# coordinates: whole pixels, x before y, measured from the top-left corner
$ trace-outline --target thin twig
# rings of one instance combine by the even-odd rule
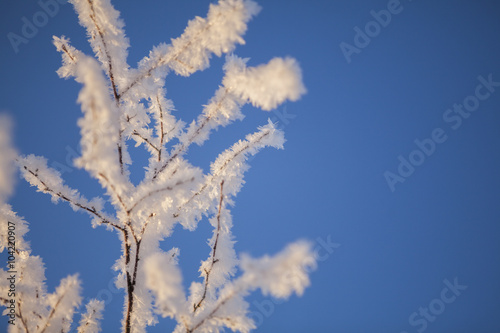
[[[152,64],[146,72],[137,76],[135,80],[126,87],[121,93],[120,97],[124,95],[132,88],[139,83],[145,78],[150,76],[154,70],[162,66],[167,65],[171,62],[175,61],[192,70],[192,66],[187,65],[179,59],[183,52],[194,43],[195,43],[200,35],[208,30],[214,23],[210,22],[193,37],[175,54],[170,56],[166,54],[163,59],[162,56],[156,63]],[[222,14],[219,14],[212,20],[217,21]]]
[[[209,278],[212,270],[214,266],[220,259],[216,259],[216,253],[220,232],[221,227],[220,222],[221,214],[223,199],[223,190],[224,180],[222,180],[220,186],[220,197],[217,218],[217,222],[216,237],[213,248],[212,255],[212,261],[209,269],[205,271],[206,275],[205,278],[204,291],[202,297],[198,303],[194,305],[194,312],[196,312],[198,308],[200,308],[204,300],[205,300],[208,288]]]
[[[21,301],[17,301],[19,313],[18,317],[21,321],[25,329],[26,333],[29,333],[29,331],[27,323],[23,315],[22,316],[21,303],[22,305]]]
[[[160,117],[159,121],[160,123],[160,146],[158,150],[158,162],[161,162],[162,155],[161,155],[163,147],[164,141],[164,137],[165,133],[164,132],[163,115],[163,111],[159,98],[159,94],[158,96],[157,94],[156,99],[158,105]]]
[[[176,148],[171,154],[170,158],[157,170],[155,172],[152,178],[153,180],[156,179],[159,174],[165,170],[172,161],[178,156],[186,151],[189,147],[195,140],[197,136],[199,136],[204,127],[210,122],[213,117],[221,107],[224,100],[226,98],[229,91],[227,88],[224,95],[218,103],[214,111],[210,114],[206,116],[186,142],[176,147]]]
[[[192,333],[201,326],[204,322],[213,317],[214,314],[228,301],[233,297],[235,293],[234,292],[230,294],[225,298],[221,301],[219,303],[207,316],[198,322],[198,324],[197,324],[190,329],[186,329],[186,333]]]
[[[88,207],[82,204],[83,203],[76,202],[72,200],[65,195],[60,192],[57,192],[48,187],[46,183],[39,177],[37,173],[28,168],[27,166],[23,165],[23,168],[36,178],[44,187],[43,191],[51,193],[55,195],[61,199],[68,202],[73,205],[87,212],[96,216],[100,219],[102,224],[108,224],[118,229],[123,229],[123,228],[112,222],[107,218],[103,216],[104,214],[98,211],[94,206]]]
[[[159,153],[157,154],[161,154],[161,149],[160,149],[153,144],[150,140],[144,137],[136,130],[135,129],[132,133],[132,135],[136,136],[143,140],[143,141],[149,145]]]
[[[50,326],[50,321],[54,315],[57,310],[57,308],[62,300],[64,298],[67,291],[66,290],[62,296],[58,299],[54,307],[52,308],[50,313],[43,328],[40,332],[40,333],[44,333],[46,329]]]

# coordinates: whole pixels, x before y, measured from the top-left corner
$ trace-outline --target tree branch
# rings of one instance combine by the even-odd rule
[[[19,300],[17,303],[19,311],[19,314],[16,314],[21,321],[23,325],[26,332],[27,333],[29,333],[29,329],[26,320],[22,314],[21,306],[22,304]]]
[[[187,205],[195,198],[205,191],[205,190],[222,171],[228,164],[238,156],[243,153],[251,147],[251,143],[254,144],[259,142],[265,137],[271,133],[267,130],[259,137],[253,142],[249,142],[243,147],[239,150],[235,152],[231,157],[226,160],[220,168],[213,173],[200,189],[196,192],[186,201],[182,205],[178,207],[177,212],[173,214],[174,219],[175,218],[179,217],[181,210]]]
[[[161,154],[164,142],[164,137],[165,133],[164,133],[163,114],[163,109],[160,102],[159,97],[157,94],[156,99],[158,105],[160,118],[159,120],[160,122],[160,149],[158,149],[158,162],[161,162],[162,155]]]
[[[119,107],[120,101],[120,96],[115,80],[112,58],[109,51],[106,40],[103,30],[100,26],[97,21],[93,0],[86,0],[89,6],[91,11],[90,17],[96,29],[103,47],[102,53],[105,55],[108,67],[107,72],[112,88],[115,101],[117,107]],[[123,130],[120,128],[118,135],[119,136],[117,144],[118,154],[120,169],[122,176],[124,173],[123,153],[122,138],[122,134]],[[92,37],[95,38],[95,36]]]
[[[112,191],[117,198],[124,211],[128,211],[124,202],[120,195],[117,192],[115,187],[103,173],[99,173],[98,175],[107,182]]]
[[[163,66],[168,66],[172,62],[177,62],[192,71],[193,67],[187,64],[179,59],[182,55],[189,47],[197,42],[199,37],[210,29],[210,28],[214,23],[211,21],[207,21],[204,27],[201,29],[190,39],[175,53],[172,54],[166,53],[160,56],[156,61],[149,65],[145,72],[140,74],[121,92],[121,96],[125,95],[128,91],[143,80],[151,75],[155,69],[159,68]],[[222,15],[220,14],[213,19],[216,21]]]
[[[195,177],[192,177],[186,180],[178,180],[175,184],[167,186],[163,188],[157,189],[150,192],[139,199],[132,205],[130,209],[127,210],[127,214],[131,214],[136,207],[140,204],[146,199],[156,194],[166,191],[170,191],[174,190],[177,186],[184,184],[188,182],[193,182],[195,179]]]
[[[216,258],[216,253],[220,232],[220,222],[222,206],[224,196],[223,195],[223,190],[224,180],[222,180],[220,184],[220,197],[217,218],[217,222],[216,237],[213,248],[212,255],[212,261],[209,269],[204,271],[206,274],[205,278],[204,291],[202,297],[198,303],[194,305],[194,313],[199,308],[205,299],[208,288],[209,278],[214,265],[220,260]]]
[[[44,333],[46,330],[50,325],[50,321],[53,317],[55,314],[60,303],[64,297],[67,291],[67,289],[62,296],[59,298],[49,314],[49,315],[43,328],[40,332],[40,333]]]
[[[105,39],[103,32],[96,19],[95,8],[94,10],[93,0],[87,0],[91,11],[90,17],[94,24],[99,35],[102,44],[104,48],[104,53],[107,59],[108,65],[108,73],[107,73],[111,83],[115,100],[118,105],[120,98],[117,87],[115,83],[113,71],[112,59],[109,53],[108,47],[107,47]]]
[[[87,206],[79,202],[77,202],[71,199],[66,195],[60,192],[57,192],[50,188],[39,176],[37,172],[30,169],[27,166],[23,165],[23,168],[37,179],[43,187],[43,191],[50,193],[71,204],[85,211],[90,214],[95,216],[99,218],[103,224],[108,224],[118,229],[123,229],[123,228],[112,222],[110,218],[106,217],[104,213],[100,212],[93,206]]]
[[[159,156],[161,155],[161,149],[157,147],[148,139],[144,137],[138,132],[135,129],[132,133],[132,135],[139,137],[141,139],[155,150],[158,152]]]
[[[223,97],[219,101],[216,106],[215,110],[209,114],[205,116],[201,122],[199,122],[197,127],[193,134],[184,142],[177,146],[175,150],[171,154],[169,158],[154,174],[152,178],[153,180],[157,178],[157,176],[167,168],[170,162],[172,162],[177,156],[181,155],[187,151],[190,146],[196,139],[200,134],[204,128],[208,125],[214,116],[220,109],[228,93],[228,89],[226,89]]]
[[[195,325],[190,329],[186,329],[186,333],[192,333],[202,325],[208,320],[213,317],[220,308],[235,295],[235,291],[231,293],[227,296],[215,306],[213,310],[204,318],[202,319]]]

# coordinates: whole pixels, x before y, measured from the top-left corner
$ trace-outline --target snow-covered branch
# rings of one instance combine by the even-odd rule
[[[110,81],[115,100],[119,101],[119,86],[124,86],[127,80],[128,66],[126,61],[129,42],[126,37],[123,29],[124,25],[123,21],[119,18],[119,12],[114,9],[109,0],[70,0],[78,14],[80,24],[87,29],[90,44],[97,58],[98,58]]]
[[[82,138],[81,142],[82,148],[82,156],[75,161],[76,165],[85,169],[95,178],[100,180],[103,187],[107,189],[109,195],[114,198],[114,205],[125,209],[124,196],[130,189],[131,185],[124,170],[124,145],[120,144],[121,140],[120,120],[117,107],[110,99],[105,81],[95,60],[87,57],[80,61],[77,67],[77,80],[83,83],[83,88],[78,98],[78,102],[82,105],[84,116],[78,123],[81,129]]]
[[[83,53],[71,45],[69,39],[64,36],[59,37],[53,36],[53,42],[56,47],[57,51],[61,52],[62,60],[62,65],[57,72],[60,77],[63,78],[76,77],[76,66],[79,60],[84,57]]]
[[[92,300],[86,305],[87,312],[82,317],[80,321],[80,325],[78,328],[78,333],[96,333],[100,332],[100,321],[102,318],[102,312],[104,309],[104,301]]]
[[[38,188],[38,191],[51,195],[51,199],[55,203],[61,200],[68,202],[74,210],[81,210],[91,215],[94,225],[103,223],[112,226],[118,226],[118,221],[104,213],[103,209],[104,201],[100,198],[94,198],[90,201],[82,196],[78,191],[65,185],[58,171],[47,166],[47,161],[45,158],[32,155],[24,157],[20,157],[16,160],[22,175],[28,183]]]
[[[179,137],[180,144],[176,145],[169,158],[153,175],[154,179],[167,168],[172,160],[185,154],[192,143],[201,145],[208,139],[211,132],[221,126],[225,126],[236,120],[242,120],[244,117],[240,110],[244,104],[249,103],[268,111],[275,108],[280,104],[288,100],[294,101],[300,98],[306,91],[302,83],[301,71],[296,61],[291,58],[275,58],[268,63],[257,67],[246,67],[247,60],[232,55],[227,57],[224,67],[225,73],[223,84],[216,92],[196,121],[191,123],[186,132]]]
[[[162,80],[170,69],[183,76],[188,76],[197,71],[208,67],[211,54],[219,56],[234,50],[236,43],[243,44],[242,36],[246,31],[248,21],[260,11],[260,7],[252,0],[221,0],[216,4],[211,4],[206,18],[197,17],[189,22],[187,27],[181,36],[173,40],[170,45],[162,44],[156,47],[139,64],[138,73],[121,94],[127,93],[132,88],[139,85],[146,78],[152,76],[158,80]]]
[[[248,332],[255,327],[253,321],[247,317],[248,304],[242,298],[252,291],[258,289],[265,295],[271,295],[277,298],[287,298],[294,293],[300,296],[310,283],[308,276],[309,271],[315,267],[316,263],[311,244],[303,241],[299,241],[288,246],[282,251],[273,257],[265,256],[256,260],[246,255],[242,255],[240,266],[243,271],[242,275],[234,281],[226,285],[220,292],[219,298],[214,302],[205,308],[202,312],[192,319],[192,324],[186,332],[210,332],[222,326],[243,332]]]
[[[200,268],[201,276],[204,278],[203,291],[200,297],[199,292],[193,292],[192,298],[198,297],[193,306],[193,312],[196,312],[203,304],[207,297],[210,301],[215,300],[217,289],[230,279],[229,278],[235,274],[235,269],[237,262],[236,254],[234,248],[234,243],[231,232],[232,223],[230,214],[225,204],[224,197],[224,181],[220,182],[220,197],[218,210],[216,216],[210,219],[210,222],[214,228],[213,236],[209,241],[211,248],[211,252],[209,258],[203,262]],[[199,289],[194,284],[191,290]]]
[[[274,124],[269,120],[268,124],[259,128],[257,132],[247,135],[246,140],[241,140],[228,149],[221,153],[211,165],[211,173],[205,176],[205,180],[194,193],[187,198],[177,209],[173,217],[179,218],[183,226],[189,229],[195,228],[197,222],[201,217],[201,215],[209,211],[211,207],[216,207],[217,195],[217,188],[221,181],[225,181],[226,194],[230,197],[235,195],[240,189],[243,183],[243,177],[244,173],[248,168],[246,161],[250,155],[254,155],[261,149],[267,146],[282,149],[285,139],[282,131],[276,128]]]

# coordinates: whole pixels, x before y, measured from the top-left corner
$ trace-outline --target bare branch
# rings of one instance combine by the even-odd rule
[[[105,55],[108,65],[107,74],[110,80],[112,87],[115,100],[118,104],[120,98],[117,87],[115,83],[112,59],[110,55],[109,49],[108,49],[103,30],[98,23],[96,17],[93,0],[86,0],[89,6],[91,11],[90,18],[94,24],[103,47],[105,49],[100,51]]]

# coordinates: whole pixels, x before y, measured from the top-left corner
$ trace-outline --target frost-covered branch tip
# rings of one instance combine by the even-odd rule
[[[110,81],[115,99],[119,99],[118,87],[126,85],[127,80],[127,74],[128,66],[126,61],[129,44],[129,40],[125,37],[123,21],[119,17],[119,12],[114,9],[109,0],[71,0],[70,2],[74,5],[75,9],[78,14],[80,24],[86,28],[90,43],[95,54],[101,63]]]
[[[211,303],[197,316],[192,319],[191,325],[187,328],[186,332],[210,332],[224,326],[236,331],[247,332],[256,327],[254,321],[248,317],[248,304],[242,298],[255,289],[261,289],[264,295],[271,295],[277,298],[287,298],[292,294],[302,295],[303,291],[310,284],[308,273],[317,266],[310,243],[299,241],[288,246],[274,257],[266,256],[256,259],[244,254],[241,258],[240,267],[244,273],[237,279],[220,290],[218,299]]]
[[[243,178],[244,172],[249,169],[246,161],[250,155],[254,155],[263,148],[267,146],[274,147],[281,150],[285,141],[283,131],[276,128],[274,123],[269,120],[268,124],[259,128],[257,132],[247,135],[245,140],[240,140],[231,147],[220,154],[217,158],[211,165],[211,173],[205,176],[204,182],[200,184],[198,189],[178,206],[177,211],[173,214],[174,218],[179,218],[183,227],[193,230],[202,215],[210,211],[210,207],[217,207],[218,192],[217,189],[223,179],[225,183],[225,194],[230,198],[238,193],[243,183]]]
[[[102,318],[102,313],[104,309],[104,301],[92,300],[86,305],[86,313],[82,317],[80,321],[80,325],[78,328],[78,333],[96,333],[100,332],[100,321]]]
[[[59,37],[53,36],[53,42],[56,47],[57,51],[61,52],[62,61],[62,65],[56,73],[62,78],[67,78],[76,76],[76,66],[78,62],[83,56],[82,52],[78,50],[70,44],[70,41],[65,36]]]
[[[208,68],[211,53],[219,56],[234,50],[236,43],[244,44],[242,36],[246,31],[248,21],[260,11],[260,7],[252,0],[221,0],[216,4],[211,4],[206,18],[197,17],[189,22],[187,27],[181,36],[172,40],[171,45],[161,44],[153,49],[139,64],[139,73],[123,91],[122,95],[126,93],[132,88],[140,84],[146,77],[154,76],[161,80],[167,73],[168,68],[183,76],[188,76],[197,71]]]
[[[186,153],[189,146],[193,143],[200,145],[208,139],[211,131],[221,126],[225,126],[236,120],[241,120],[244,118],[240,108],[246,103],[250,103],[267,111],[272,110],[287,100],[294,101],[298,100],[306,91],[302,81],[301,69],[293,58],[274,58],[269,63],[254,67],[246,67],[247,59],[243,59],[233,55],[228,55],[224,66],[225,74],[222,85],[210,100],[197,120],[191,124],[185,133],[179,137],[180,144],[176,146],[169,159],[158,171],[155,175],[163,171],[171,160]]]
[[[251,289],[257,288],[261,289],[264,295],[270,295],[277,298],[288,298],[293,292],[300,296],[303,294],[305,288],[311,284],[307,273],[316,268],[316,260],[310,243],[303,241],[299,241],[287,246],[284,250],[273,257],[265,256],[258,259],[254,259],[247,255],[242,255],[240,266],[243,270],[243,274],[241,278],[242,283],[246,285]]]
[[[233,94],[250,103],[267,111],[271,110],[275,108],[286,100],[297,101],[306,91],[302,81],[302,77],[301,70],[296,60],[292,58],[274,58],[268,64],[247,68],[246,63],[247,60],[232,56],[227,61],[224,68],[226,73],[223,83],[226,88],[231,90]]]

